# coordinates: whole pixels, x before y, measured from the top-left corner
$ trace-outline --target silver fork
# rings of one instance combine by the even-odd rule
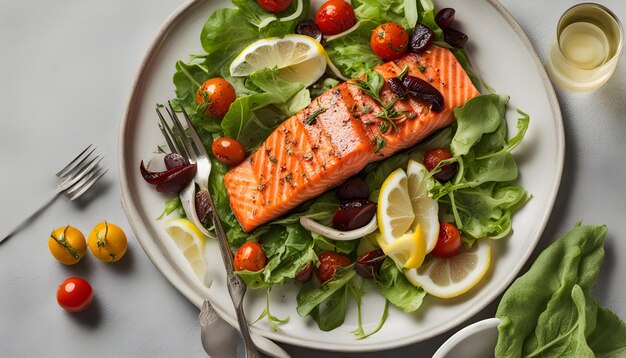
[[[88,191],[108,170],[99,163],[104,158],[98,155],[92,156],[96,148],[90,144],[77,156],[68,164],[55,175],[64,181],[58,184],[53,196],[43,203],[38,209],[34,211],[16,226],[8,233],[0,237],[0,243],[12,236],[23,227],[24,224],[37,214],[41,212],[63,194],[72,201],[76,200]]]
[[[227,285],[230,296],[235,308],[238,322],[244,345],[246,358],[253,358],[262,357],[252,339],[243,308],[243,300],[246,290],[246,286],[241,278],[234,273],[233,256],[220,220],[215,210],[214,204],[208,190],[208,180],[211,168],[211,163],[203,144],[192,125],[188,115],[179,101],[180,106],[187,125],[187,131],[182,125],[170,101],[166,110],[174,125],[170,128],[157,106],[156,110],[160,121],[160,127],[170,150],[184,156],[192,163],[196,163],[197,169],[194,181],[184,188],[180,195],[185,212],[196,226],[206,233],[208,232],[198,218],[195,208],[195,183],[199,186],[201,192],[206,190],[211,216],[227,275]]]

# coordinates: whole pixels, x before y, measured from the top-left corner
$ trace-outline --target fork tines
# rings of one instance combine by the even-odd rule
[[[60,178],[65,180],[57,186],[57,192],[65,194],[70,200],[74,200],[80,197],[98,181],[108,170],[108,169],[99,163],[104,158],[99,155],[93,155],[96,148],[90,144],[75,158],[65,167],[56,174]]]

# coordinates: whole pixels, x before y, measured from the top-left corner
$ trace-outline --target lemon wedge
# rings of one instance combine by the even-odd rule
[[[383,240],[379,239],[383,236],[379,235],[376,237],[379,245],[385,254],[390,257],[401,267],[409,269],[415,269],[420,267],[424,260],[426,253],[426,244],[420,225],[415,232],[405,234],[390,244],[388,244]]]
[[[491,248],[489,239],[481,239],[476,241],[473,247],[464,250],[449,258],[439,258],[434,256],[425,262],[422,266],[417,269],[410,269],[405,272],[406,278],[414,285],[422,288],[428,293],[441,298],[449,298],[458,296],[468,291],[478,283],[484,276],[490,267],[491,257]]]
[[[411,201],[412,209],[415,216],[412,224],[410,230],[415,232],[418,225],[421,225],[426,243],[426,253],[432,252],[437,242],[439,233],[438,202],[434,199],[428,196],[428,192],[429,182],[433,180],[429,175],[428,171],[424,165],[413,160],[409,160],[407,168],[407,184],[409,197]]]
[[[166,231],[170,236],[191,266],[192,270],[205,285],[210,286],[212,281],[207,273],[206,263],[204,257],[206,238],[203,234],[193,223],[188,220],[180,218],[175,218],[164,223],[164,227]]]
[[[230,74],[236,77],[247,76],[256,71],[266,68],[276,68],[280,77],[286,81],[302,83],[307,87],[316,82],[325,72],[327,65],[327,56],[326,52],[319,42],[308,36],[295,34],[291,34],[281,38],[269,38],[258,40],[245,48],[233,61],[230,66]]]

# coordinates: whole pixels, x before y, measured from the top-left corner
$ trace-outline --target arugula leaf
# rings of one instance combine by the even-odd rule
[[[161,220],[164,216],[169,215],[173,212],[177,210],[178,210],[177,215],[182,218],[186,218],[186,213],[184,212],[184,208],[182,207],[182,203],[179,197],[175,195],[175,197],[171,199],[166,201],[164,211],[157,218],[157,220]]]
[[[278,318],[278,317],[271,314],[270,311],[269,296],[270,298],[271,287],[267,288],[266,301],[266,305],[264,310],[256,320],[251,324],[254,324],[267,317],[267,318],[270,323],[272,332],[276,332],[279,331],[279,326],[288,322],[290,318],[289,316],[283,319]]]
[[[375,283],[378,290],[387,300],[405,312],[412,312],[418,309],[421,305],[426,294],[424,290],[411,284],[399,270],[393,259],[386,257],[380,268],[379,277],[375,278]]]
[[[362,317],[361,313],[362,301],[362,296],[364,293],[363,285],[365,281],[362,278],[360,287],[356,287],[356,285],[352,282],[348,284],[348,289],[354,298],[357,305],[357,328],[352,332],[355,336],[357,340],[364,339],[374,334],[380,330],[386,321],[388,314],[389,302],[387,299],[385,302],[385,306],[379,323],[375,329],[368,333],[365,332],[362,325]]]
[[[600,328],[608,351],[619,350],[625,341],[618,342],[619,338],[625,335],[624,325],[602,311],[602,323],[606,323],[617,329],[612,332],[607,332],[606,327],[598,328],[597,321],[598,309],[597,304],[590,294],[604,257],[604,242],[607,231],[606,226],[582,226],[578,223],[573,229],[543,251],[529,270],[512,284],[501,300],[496,315],[501,321],[498,328],[499,334],[495,352],[497,357],[522,356],[562,356],[593,357],[594,353],[586,342],[587,337],[593,337],[594,346],[601,350],[603,343],[598,343],[598,334],[592,332]]]

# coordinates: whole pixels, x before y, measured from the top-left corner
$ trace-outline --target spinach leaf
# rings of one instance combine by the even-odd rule
[[[453,155],[463,155],[467,154],[472,146],[479,141],[483,134],[494,132],[501,125],[505,110],[505,106],[508,101],[508,97],[488,94],[475,97],[466,102],[463,107],[454,109],[454,113],[457,123],[457,130],[450,145]]]
[[[526,356],[561,356],[594,357],[593,352],[586,341],[586,337],[594,337],[594,345],[599,348],[603,345],[598,343],[598,335],[591,333],[597,329],[597,303],[589,294],[598,274],[604,255],[604,241],[607,230],[606,226],[582,226],[578,225],[543,251],[526,274],[517,279],[505,293],[499,305],[496,316],[501,319],[495,357]],[[603,329],[609,352],[619,348],[618,337],[623,337],[625,333],[623,329],[608,333]],[[609,318],[611,325],[618,328],[620,324]],[[601,313],[603,324],[608,317],[605,313]]]
[[[342,325],[345,319],[346,310],[348,299],[348,285],[345,285],[330,295],[330,297],[318,305],[310,312],[310,316],[314,319],[322,331],[330,331]]]
[[[412,312],[418,309],[421,305],[426,293],[421,287],[416,287],[408,281],[391,258],[387,257],[383,262],[380,268],[379,276],[375,281],[378,291],[390,302],[405,312]]]
[[[210,77],[216,77],[222,75],[222,69],[228,70],[230,64],[237,54],[238,54],[248,45],[254,41],[264,37],[257,29],[249,23],[239,10],[228,8],[223,8],[216,11],[210,15],[204,26],[200,37],[202,46],[206,53],[204,56],[207,69]],[[237,23],[237,27],[232,25]]]
[[[238,271],[237,273],[246,283],[250,288],[260,288],[282,283],[288,279],[293,279],[298,272],[308,264],[317,260],[317,256],[313,250],[313,240],[309,232],[297,224],[284,225],[271,225],[266,233],[259,235],[258,240],[262,245],[268,260],[266,266],[261,270],[256,272],[244,271]]]
[[[351,265],[344,268],[338,268],[335,276],[333,279],[318,287],[310,281],[302,286],[296,298],[297,304],[297,311],[300,316],[304,317],[310,314],[317,306],[336,292],[345,287],[355,275],[354,265]]]

